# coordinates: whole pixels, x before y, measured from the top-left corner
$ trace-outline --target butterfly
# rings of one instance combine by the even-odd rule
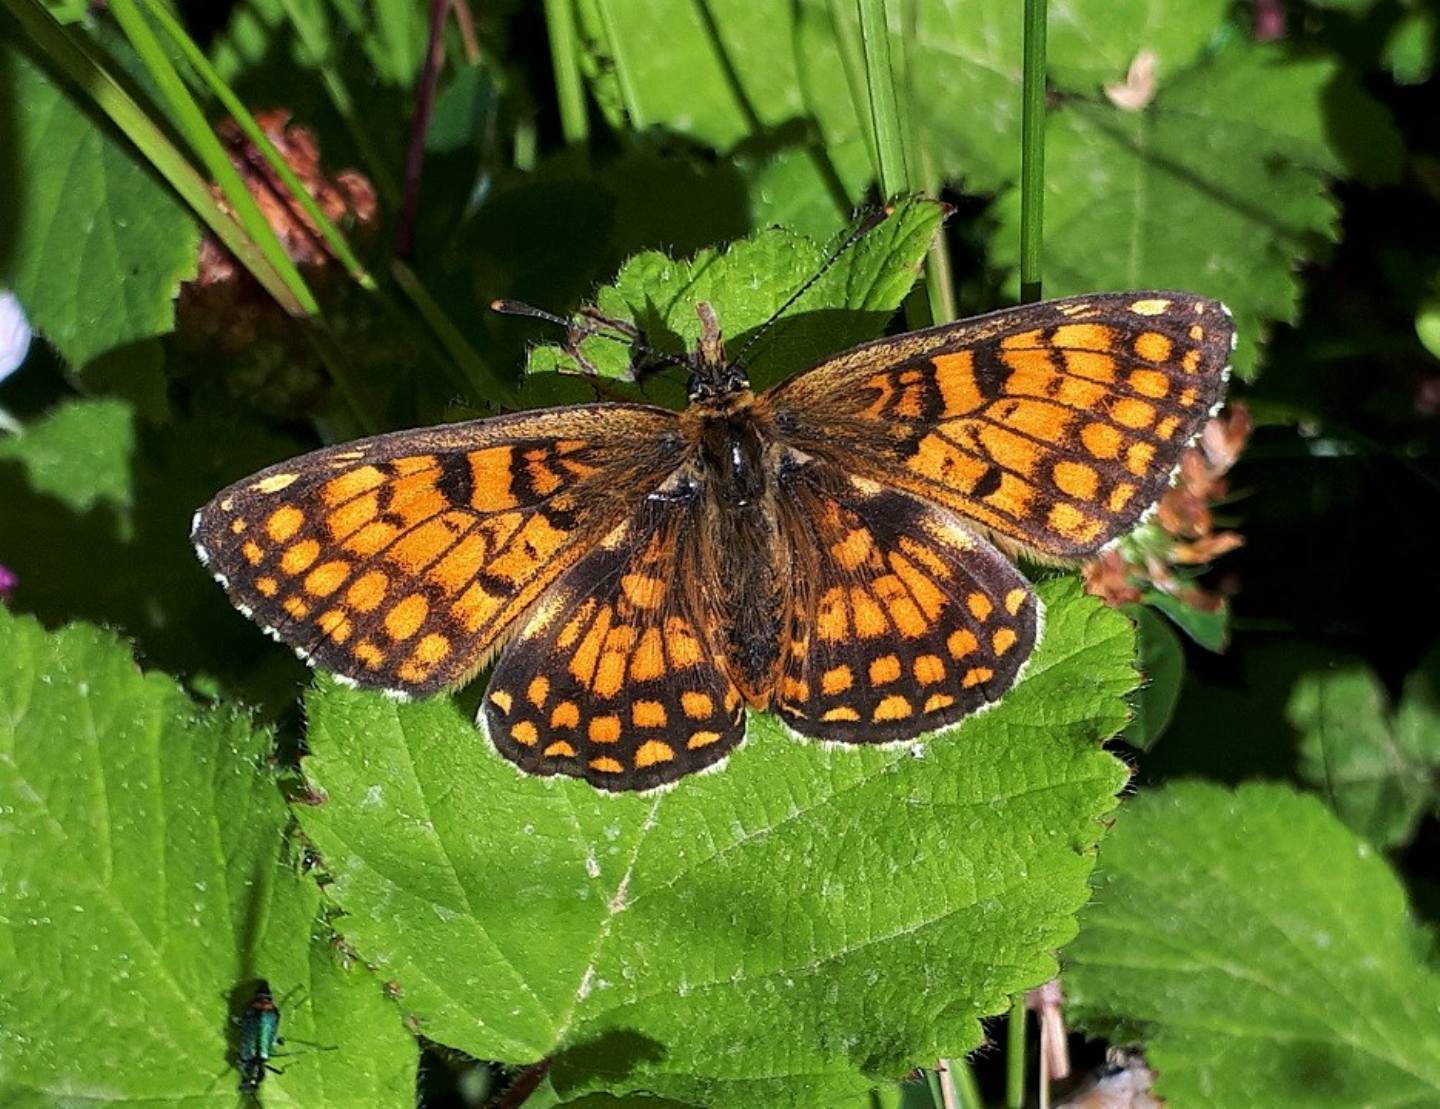
[[[1016,683],[1043,630],[1041,601],[1003,551],[1059,563],[1086,557],[1133,528],[1168,486],[1182,451],[1222,399],[1235,328],[1222,303],[1181,292],[1123,292],[1063,298],[877,340],[837,354],[757,395],[739,361],[727,359],[715,314],[701,303],[702,338],[688,362],[688,407],[682,412],[636,403],[584,404],[385,434],[323,449],[267,468],[222,491],[194,516],[195,549],[242,613],[340,681],[407,697],[459,688],[496,659],[477,722],[501,754],[530,775],[571,775],[610,791],[653,789],[719,763],[744,740],[747,709],[772,711],[800,737],[851,744],[907,742],[993,705]]]

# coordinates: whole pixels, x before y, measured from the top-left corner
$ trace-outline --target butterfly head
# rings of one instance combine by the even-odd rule
[[[702,324],[702,332],[690,364],[690,374],[686,390],[691,403],[707,407],[729,408],[732,400],[748,392],[750,387],[748,378],[739,362],[726,360],[723,337],[713,308],[706,302],[701,302],[695,307]]]

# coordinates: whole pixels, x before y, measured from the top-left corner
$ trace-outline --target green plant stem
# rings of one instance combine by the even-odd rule
[[[511,386],[497,375],[471,346],[426,290],[409,266],[399,259],[392,259],[391,272],[396,282],[409,298],[462,374],[459,384],[479,398],[512,406],[516,404],[516,396]]]
[[[859,37],[857,24],[849,17],[855,11],[852,0],[829,0],[830,16],[856,118],[864,138],[872,165],[878,168],[879,162],[876,150],[866,82],[864,52]]]
[[[583,87],[578,62],[578,38],[576,30],[573,0],[545,0],[546,19],[555,85],[563,137],[567,145],[584,144],[588,138],[588,119]]]
[[[607,0],[598,0],[597,6],[621,95],[632,131],[640,131],[646,129],[647,123],[640,109],[639,94],[629,67],[626,53],[622,48],[615,20]]]
[[[1027,303],[1038,301],[1042,295],[1042,271],[1045,119],[1046,105],[1046,44],[1047,0],[1025,0],[1024,15],[1022,102],[1021,233],[1020,263],[1021,301]]]
[[[960,1109],[985,1109],[971,1066],[966,1060],[951,1060],[949,1073],[955,1085]]]
[[[1014,1002],[1007,1018],[1006,1079],[1006,1109],[1023,1109],[1025,1098],[1026,1032],[1027,1013],[1024,994],[1021,994]]]
[[[876,169],[883,197],[890,199],[909,191],[911,186],[905,154],[904,133],[891,63],[890,46],[885,0],[857,0],[862,51],[864,60],[870,115],[876,154]]]
[[[365,160],[368,173],[378,192],[388,203],[393,204],[398,196],[398,187],[386,161],[357,117],[354,101],[338,72],[330,62],[325,31],[316,26],[297,5],[295,0],[279,0],[301,43],[312,59],[332,103]]]
[[[303,317],[308,311],[241,225],[215,199],[208,183],[116,79],[101,60],[91,53],[81,36],[60,25],[38,0],[0,0],[55,66],[84,91],[225,246],[287,313]]]
[[[945,1109],[943,1092],[941,1084],[941,1078],[937,1070],[925,1069],[925,1074],[933,1109]]]
[[[252,114],[178,22],[163,5],[155,4],[150,7],[150,15],[175,45],[187,63],[217,98],[242,131],[253,143],[315,226],[331,251],[357,283],[367,290],[376,288],[373,278],[352,250],[343,234],[327,216],[262,129]]]

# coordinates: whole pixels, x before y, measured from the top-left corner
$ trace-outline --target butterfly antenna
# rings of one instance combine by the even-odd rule
[[[742,364],[745,356],[762,336],[807,292],[825,275],[858,240],[867,234],[892,214],[894,206],[884,206],[870,211],[834,250],[813,274],[794,291],[791,295],[750,337],[732,361]]]
[[[625,344],[659,364],[670,365],[687,365],[689,360],[681,356],[659,351],[639,339],[640,331],[627,322],[612,319],[582,309],[580,314],[590,316],[589,321],[580,321],[547,311],[522,302],[501,298],[490,301],[491,310],[501,314],[539,319],[564,328],[571,339],[581,336],[594,336]]]

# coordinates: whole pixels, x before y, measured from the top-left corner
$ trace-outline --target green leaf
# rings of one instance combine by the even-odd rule
[[[1130,623],[1065,580],[1046,583],[1046,634],[1025,678],[996,709],[912,748],[864,749],[796,742],[770,716],[753,716],[749,739],[721,770],[652,794],[602,795],[581,781],[523,777],[489,748],[466,711],[444,698],[404,705],[326,682],[309,699],[307,777],[329,800],[299,813],[303,828],[325,857],[345,932],[362,956],[404,987],[403,1001],[428,1037],[481,1057],[521,1063],[554,1056],[551,1078],[562,1095],[643,1090],[708,1106],[823,1104],[942,1056],[960,1056],[980,1043],[979,1018],[1005,1009],[1010,996],[1047,978],[1086,893],[1089,853],[1127,772],[1098,745],[1125,722],[1124,694],[1135,686]]]
[[[1340,660],[1305,674],[1295,683],[1286,710],[1287,719],[1300,734],[1300,777],[1322,791],[1336,813],[1351,828],[1378,846],[1387,847],[1410,841],[1422,813],[1439,799],[1436,776],[1440,769],[1440,712],[1436,712],[1430,675],[1423,668],[1412,677],[1400,710],[1393,721],[1384,689],[1372,671],[1358,660]],[[1431,659],[1431,670],[1440,659]]]
[[[111,348],[171,331],[179,283],[195,275],[199,240],[198,225],[164,185],[138,163],[133,152],[77,106],[48,73],[4,41],[11,29],[0,23],[0,82],[8,86],[14,107],[13,146],[5,152],[9,170],[0,176],[0,210],[7,214],[0,231],[0,286],[13,287],[34,327],[77,367]]]
[[[695,305],[703,301],[712,304],[732,355],[742,349],[748,335],[816,274],[831,250],[785,229],[769,229],[720,249],[703,250],[690,259],[678,262],[656,251],[637,255],[625,264],[614,283],[600,289],[595,299],[603,313],[635,322],[653,348],[676,355],[693,349],[701,328]],[[859,239],[785,314],[745,359],[754,386],[758,390],[833,353],[877,336],[915,282],[916,273],[943,218],[943,207],[931,200],[903,202],[890,217]],[[630,347],[605,338],[590,338],[580,348],[602,376],[624,381],[632,374]],[[582,368],[557,347],[539,347],[532,352],[528,371],[578,373]]]
[[[1138,659],[1142,683],[1134,698],[1134,715],[1122,735],[1127,743],[1147,751],[1168,727],[1178,702],[1185,671],[1184,651],[1171,626],[1144,606],[1134,606],[1126,611],[1137,621]]]
[[[1186,604],[1178,598],[1162,590],[1150,588],[1143,591],[1143,602],[1163,613],[1195,642],[1213,652],[1220,652],[1225,649],[1229,636],[1229,604],[1222,603],[1221,607],[1211,613]]]
[[[1223,299],[1236,314],[1239,342],[1233,364],[1242,377],[1254,376],[1258,346],[1271,320],[1294,321],[1299,302],[1298,262],[1324,252],[1337,233],[1337,208],[1326,187],[1328,175],[1350,171],[1371,182],[1392,178],[1399,168],[1400,136],[1379,108],[1330,59],[1289,59],[1276,48],[1237,46],[1161,86],[1153,102],[1141,111],[1126,111],[1104,103],[1075,103],[1051,114],[1047,131],[1045,219],[1045,295],[1070,295],[1098,289],[1179,288]],[[1009,191],[998,204],[1002,223],[994,241],[994,259],[1010,267],[1018,264],[1019,196]],[[1369,158],[1355,151],[1362,132],[1370,134]]]
[[[130,465],[135,438],[131,405],[119,400],[96,400],[67,402],[26,429],[23,434],[0,438],[0,462],[15,461],[23,467],[32,490],[53,497],[76,512],[86,512],[102,502],[122,511],[132,506],[132,480]]]
[[[299,845],[269,767],[270,737],[230,710],[201,712],[164,674],[141,674],[127,650],[109,633],[78,624],[53,634],[0,608],[0,798],[0,977],[0,1103],[48,1106],[86,1096],[138,1107],[235,1103],[232,1018],[252,996],[256,978],[268,979],[281,1005],[286,1073],[265,1079],[266,1102],[320,1106],[412,1106],[416,1047],[368,971],[342,968],[318,917],[321,895],[297,864]],[[332,1050],[305,1052],[301,1039]]]
[[[1172,1108],[1430,1105],[1440,1100],[1440,976],[1422,960],[1421,933],[1407,915],[1405,890],[1371,847],[1348,830],[1316,800],[1279,785],[1247,785],[1235,791],[1189,782],[1129,801],[1101,849],[1094,901],[1083,911],[1081,934],[1066,951],[1065,983],[1071,1018],[1090,1031],[1145,1044],[1147,1061],[1158,1074],[1156,1092]]]

